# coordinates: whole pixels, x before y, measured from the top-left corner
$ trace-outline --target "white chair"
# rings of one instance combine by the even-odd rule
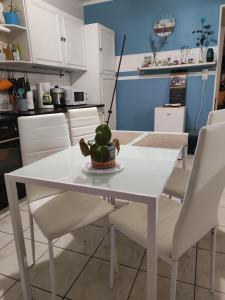
[[[113,206],[105,201],[101,197],[72,192],[65,192],[58,190],[31,185],[26,185],[27,197],[30,216],[30,221],[31,237],[33,261],[35,262],[35,248],[33,224],[33,218],[48,241],[49,249],[49,256],[51,283],[53,299],[56,299],[55,274],[53,248],[53,240],[56,238],[92,223],[106,216],[115,209]],[[26,165],[40,159],[48,156],[56,152],[71,146],[68,128],[64,114],[52,114],[30,117],[22,117],[18,119],[23,164]]]
[[[215,252],[216,240],[215,229],[217,225],[217,219],[219,202],[224,189],[225,167],[225,144],[224,139],[225,123],[209,126],[201,129],[189,183],[185,197],[182,205],[170,199],[165,196],[161,196],[159,200],[157,232],[157,242],[158,256],[166,262],[170,264],[172,268],[171,273],[171,285],[170,300],[176,300],[176,283],[178,264],[179,258],[191,247],[210,231],[212,232],[211,239],[212,248],[211,255],[211,290],[214,291],[215,263]],[[146,248],[147,242],[147,208],[145,204],[132,203],[110,214],[109,220],[112,225],[111,232],[111,256],[110,285],[112,288],[113,282],[113,278],[116,264],[115,229],[117,229],[141,245]]]
[[[87,141],[94,138],[95,134],[95,130],[97,126],[101,124],[99,117],[97,108],[95,107],[93,108],[88,108],[78,109],[68,110],[68,116],[70,133],[71,141],[72,145],[75,145],[79,144],[80,139],[83,138]]]
[[[175,197],[181,199],[183,199],[186,191],[189,180],[190,175],[190,171],[185,168],[179,168],[175,167],[165,187],[164,192],[164,193]],[[215,111],[212,111],[209,113],[207,125],[211,125],[223,122],[225,122],[225,109],[221,110]]]

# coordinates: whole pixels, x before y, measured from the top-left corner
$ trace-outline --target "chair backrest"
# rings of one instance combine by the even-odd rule
[[[71,146],[69,132],[64,113],[59,114],[54,114],[42,115],[26,117],[22,117],[18,118],[18,123],[20,139],[22,159],[24,165],[26,165],[46,157],[59,151]],[[42,188],[31,185],[26,185],[29,200],[33,200],[58,193],[60,191],[41,187]]]
[[[218,206],[224,189],[225,167],[225,123],[221,123],[214,125],[208,126],[201,129],[198,143],[194,159],[193,167],[191,173],[188,187],[182,206],[180,215],[175,226],[173,238],[172,255],[173,259],[177,259],[188,249],[198,241],[212,229],[217,226]]]
[[[212,111],[211,111],[208,116],[208,120],[207,124],[210,125],[216,124],[218,123],[225,122],[225,109],[220,110]]]
[[[78,144],[80,139],[83,138],[87,141],[88,140],[94,138],[95,134],[95,130],[98,125],[100,125],[100,121],[97,108],[95,107],[93,108],[89,108],[79,109],[69,110],[68,113],[69,124],[71,141],[72,145],[74,145]]]

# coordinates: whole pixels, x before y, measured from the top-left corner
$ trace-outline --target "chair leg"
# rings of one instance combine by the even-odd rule
[[[170,295],[170,300],[176,300],[176,287],[177,275],[178,267],[178,263],[179,262],[175,261],[172,263],[171,270],[171,278]]]
[[[109,222],[108,221],[108,217],[109,216],[105,217],[104,222],[104,247],[108,247],[108,228]]]
[[[55,276],[55,272],[54,257],[53,244],[51,240],[48,241],[49,251],[49,257],[50,273],[51,286],[52,294],[52,300],[56,300],[56,291]]]
[[[114,277],[115,269],[115,260],[116,256],[115,251],[115,228],[113,225],[111,228],[111,247],[110,264],[110,288],[113,288]]]
[[[35,265],[35,243],[34,232],[33,217],[29,211],[29,218],[30,228],[31,244],[32,255],[33,265]]]
[[[211,230],[211,246],[210,269],[210,285],[211,293],[214,293],[215,274],[215,267],[216,251],[216,228],[215,228]]]

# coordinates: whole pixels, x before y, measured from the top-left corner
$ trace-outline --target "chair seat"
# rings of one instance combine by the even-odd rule
[[[109,218],[109,222],[113,225],[120,231],[139,244],[146,248],[147,242],[147,208],[146,204],[135,203],[131,203],[110,214]],[[178,218],[182,205],[162,195],[159,200],[158,218],[157,229],[157,237],[158,255],[163,258],[167,260],[171,260],[172,248],[172,244],[173,234],[174,228]]]
[[[92,223],[106,216],[114,210],[114,206],[105,201],[100,197],[91,195],[73,192],[65,192],[59,194],[46,197],[35,201],[30,203],[29,205],[31,213],[42,232],[46,238],[51,240],[73,231],[79,228]]]
[[[188,185],[190,175],[190,171],[185,169],[179,168],[174,168],[173,172],[172,173],[167,182],[164,192],[165,193],[178,198],[181,199],[183,199]]]

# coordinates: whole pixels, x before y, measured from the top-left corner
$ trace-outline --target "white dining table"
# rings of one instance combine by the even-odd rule
[[[147,205],[147,300],[157,300],[157,222],[158,200],[168,179],[172,172],[180,153],[180,149],[169,149],[144,147],[140,147],[129,145],[121,146],[121,150],[118,157],[124,164],[124,169],[117,173],[112,174],[90,175],[82,171],[82,166],[90,157],[85,158],[81,154],[78,146],[71,147],[5,175],[6,184],[15,242],[23,294],[23,300],[32,300],[30,285],[28,265],[23,233],[16,187],[16,182],[28,184],[33,184],[63,190],[68,190],[114,198],[143,203]]]

